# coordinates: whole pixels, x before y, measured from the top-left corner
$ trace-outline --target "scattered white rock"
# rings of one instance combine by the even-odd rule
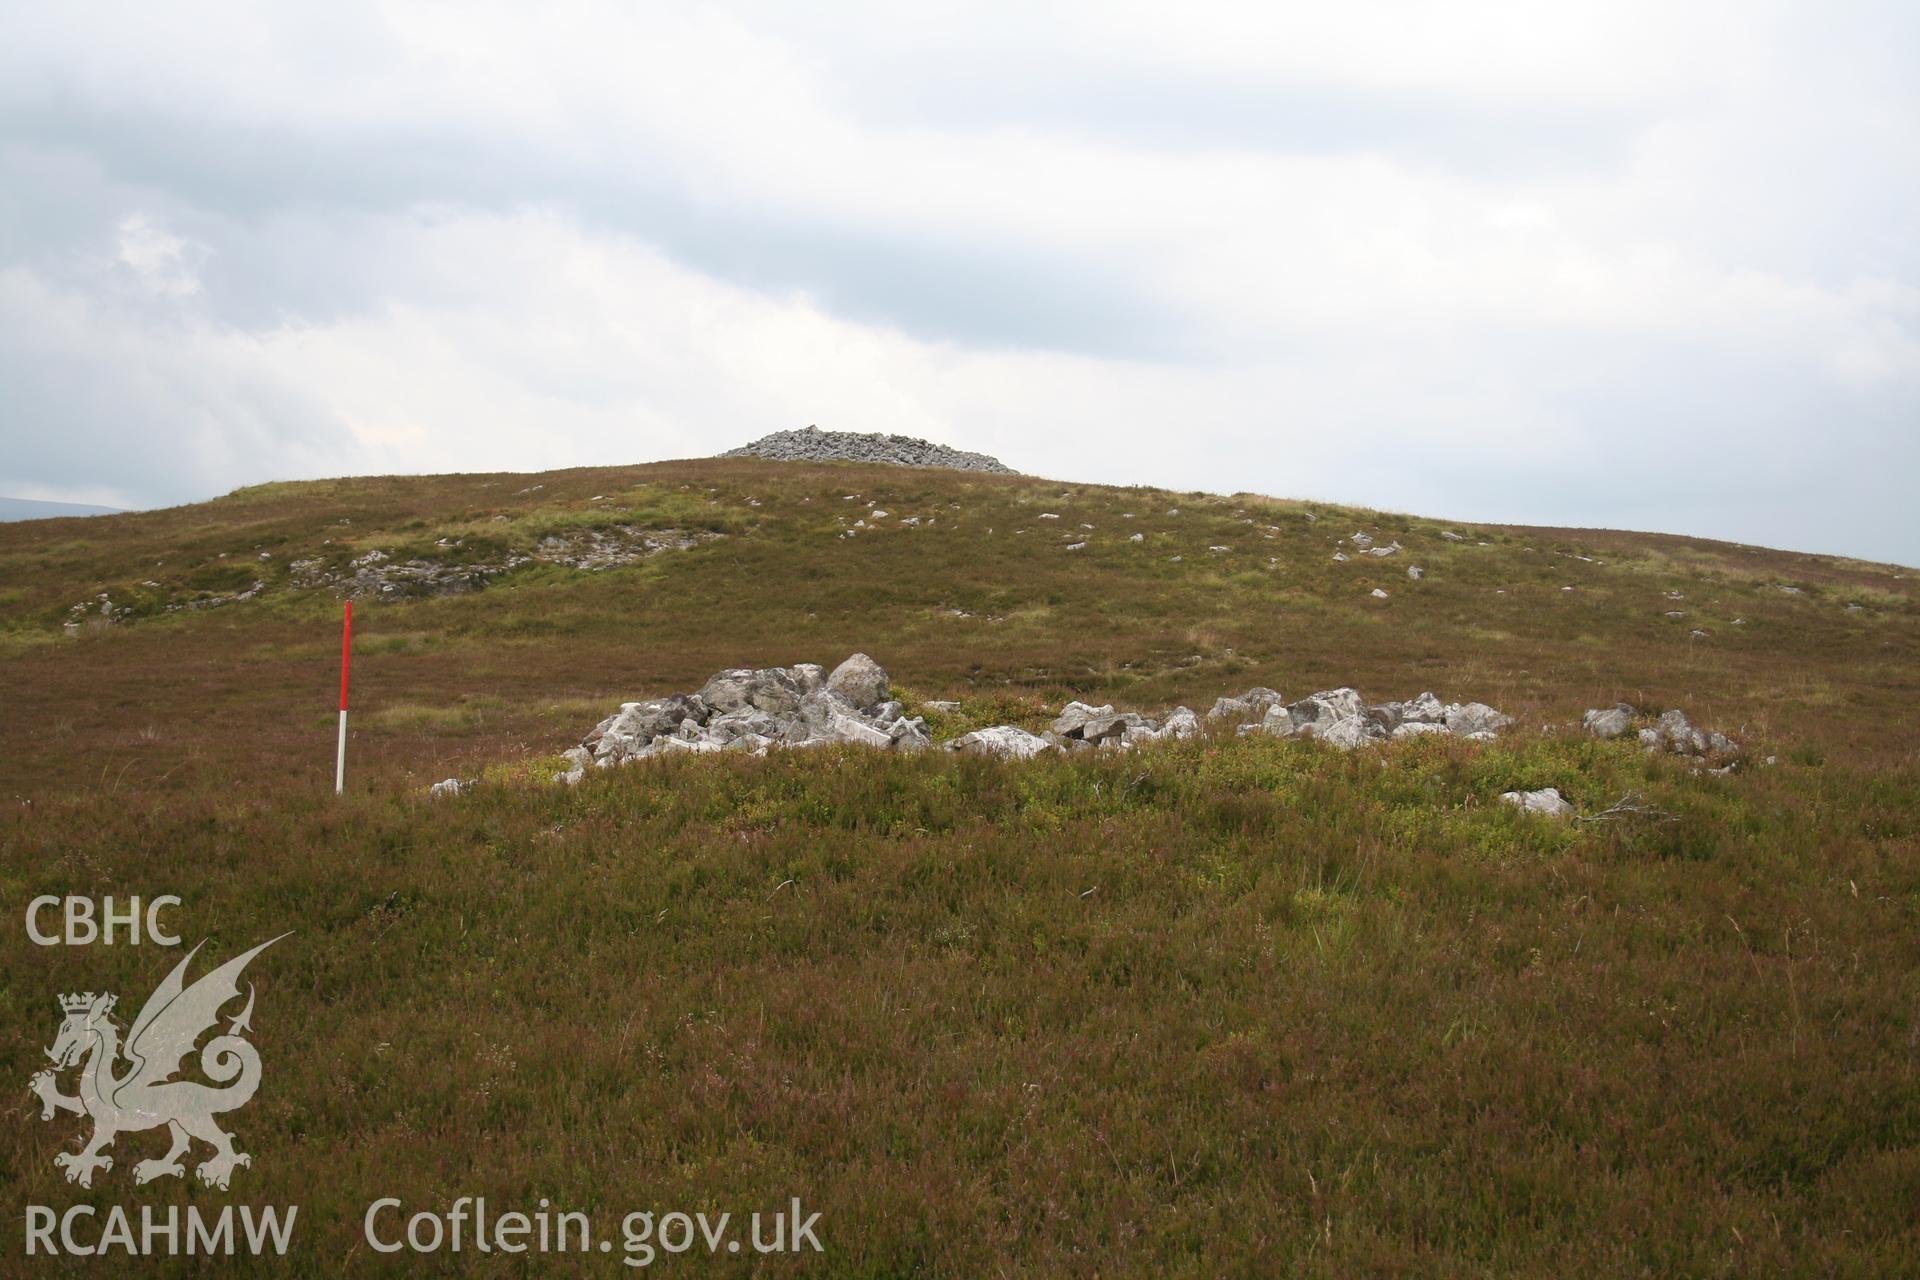
[[[949,749],[961,753],[983,755],[1006,759],[1030,759],[1051,747],[1044,738],[1013,726],[1000,725],[977,730],[955,739],[948,744]]]
[[[450,777],[429,786],[428,793],[430,797],[436,799],[462,796],[470,792],[475,784],[472,780],[465,780],[455,777]]]
[[[1530,791],[1513,791],[1500,794],[1500,800],[1519,808],[1524,812],[1559,818],[1571,816],[1575,809],[1554,787]]]
[[[1422,567],[1415,565],[1410,565],[1407,570],[1407,575],[1409,579],[1416,581],[1423,579],[1425,575]]]
[[[1612,739],[1624,736],[1632,730],[1635,714],[1634,709],[1628,704],[1619,704],[1612,708],[1600,709],[1590,709],[1583,714],[1583,726],[1591,735],[1604,739]]]
[[[1371,597],[1382,599],[1389,598],[1389,594],[1383,589],[1375,588],[1370,592]]]
[[[923,751],[934,744],[923,718],[906,716],[902,702],[886,697],[890,683],[886,671],[865,654],[854,654],[829,673],[816,664],[757,669],[738,668],[717,672],[697,691],[624,703],[565,754],[568,768],[554,775],[555,782],[578,783],[589,767],[604,768],[664,754],[730,751],[764,754],[773,747],[808,748],[844,743],[897,751]],[[1238,696],[1217,699],[1207,717],[1240,722],[1240,731],[1316,738],[1343,749],[1425,734],[1453,734],[1484,741],[1511,721],[1485,704],[1443,704],[1429,691],[1409,701],[1368,705],[1353,688],[1326,690],[1289,704],[1273,689],[1255,687]],[[1077,701],[1067,703],[1044,735],[1005,724],[975,731],[944,744],[955,751],[1025,760],[1044,750],[1126,750],[1154,742],[1190,739],[1201,731],[1201,719],[1190,707],[1176,706],[1164,719]],[[956,712],[958,701],[928,701],[928,711]],[[459,780],[451,779],[433,794],[458,794]]]

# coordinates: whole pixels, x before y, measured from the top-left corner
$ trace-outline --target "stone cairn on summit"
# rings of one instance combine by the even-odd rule
[[[895,434],[820,431],[815,425],[804,429],[774,432],[744,446],[722,453],[720,457],[755,457],[778,461],[849,461],[921,468],[939,468],[1000,474],[1017,474],[997,459],[984,454],[959,450],[924,440]]]
[[[716,673],[698,691],[624,703],[567,753],[568,768],[555,779],[577,783],[590,767],[604,768],[661,755],[731,751],[765,754],[772,747],[807,748],[847,743],[894,751],[920,751],[936,746],[922,717],[908,715],[902,702],[891,697],[888,672],[866,654],[855,654],[830,672],[815,663],[759,669],[734,668]],[[1238,724],[1240,733],[1312,738],[1346,749],[1425,734],[1454,735],[1486,741],[1512,721],[1484,703],[1443,703],[1429,692],[1409,701],[1368,704],[1351,688],[1324,691],[1289,703],[1271,689],[1258,688],[1216,701],[1206,719]],[[1073,701],[1042,734],[1011,725],[997,725],[962,734],[940,745],[955,752],[1027,760],[1046,751],[1126,750],[1149,742],[1190,738],[1201,732],[1202,718],[1184,705],[1161,718]],[[958,704],[930,703],[929,708],[952,711]]]

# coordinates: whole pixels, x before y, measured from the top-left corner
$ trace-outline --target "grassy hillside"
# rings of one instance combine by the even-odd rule
[[[1920,1252],[1920,772],[1910,711],[1920,690],[1920,618],[1911,570],[1645,534],[1480,527],[1301,503],[947,473],[715,460],[634,468],[268,485],[173,511],[0,526],[4,896],[181,894],[180,931],[215,958],[297,928],[253,970],[265,1084],[232,1125],[255,1160],[226,1196],[126,1175],[164,1140],[133,1134],[90,1192],[67,1186],[51,1162],[80,1129],[21,1102],[2,1139],[11,1203],[299,1203],[293,1274],[419,1274],[422,1259],[356,1250],[363,1205],[383,1194],[442,1209],[456,1195],[588,1209],[607,1232],[628,1209],[819,1209],[825,1274],[1900,1274]],[[622,699],[695,687],[717,667],[836,661],[857,648],[880,659],[907,700],[960,699],[942,731],[1007,719],[1036,727],[1070,694],[1151,710],[1266,684],[1294,697],[1325,687],[1490,702],[1523,722],[1496,745],[1424,739],[1348,756],[1311,742],[1229,738],[1019,764],[857,751],[654,762],[554,788],[551,758]],[[331,796],[338,599],[297,583],[366,555],[499,565],[593,529],[692,531],[706,540],[599,573],[529,562],[466,594],[359,606],[350,796]],[[110,988],[135,1007],[177,957],[151,948],[38,949],[15,926],[0,940],[0,1077],[26,1081],[58,1025],[55,991]],[[1581,708],[1621,701],[1687,713],[1748,743],[1750,767],[1720,778],[1571,731]],[[1657,815],[1556,825],[1493,803],[1501,790],[1552,785],[1592,814],[1631,792]],[[424,783],[455,773],[487,779],[472,797],[429,803]],[[1356,530],[1399,553],[1357,555]]]

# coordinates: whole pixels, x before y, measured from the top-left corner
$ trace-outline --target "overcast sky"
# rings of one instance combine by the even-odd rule
[[[0,494],[131,507],[186,502],[260,480],[356,473],[540,468],[705,455],[793,425],[904,432],[998,455],[1017,469],[1063,478],[1318,498],[1457,518],[1657,529],[1920,564],[1920,5],[1823,3],[1197,4],[487,5],[36,5],[0,3]]]

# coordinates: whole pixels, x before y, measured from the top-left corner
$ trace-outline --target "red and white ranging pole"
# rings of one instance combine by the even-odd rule
[[[341,658],[337,761],[336,766],[336,794],[342,794],[344,787],[344,774],[347,733],[348,700],[352,623],[352,605],[349,599],[344,608]]]

